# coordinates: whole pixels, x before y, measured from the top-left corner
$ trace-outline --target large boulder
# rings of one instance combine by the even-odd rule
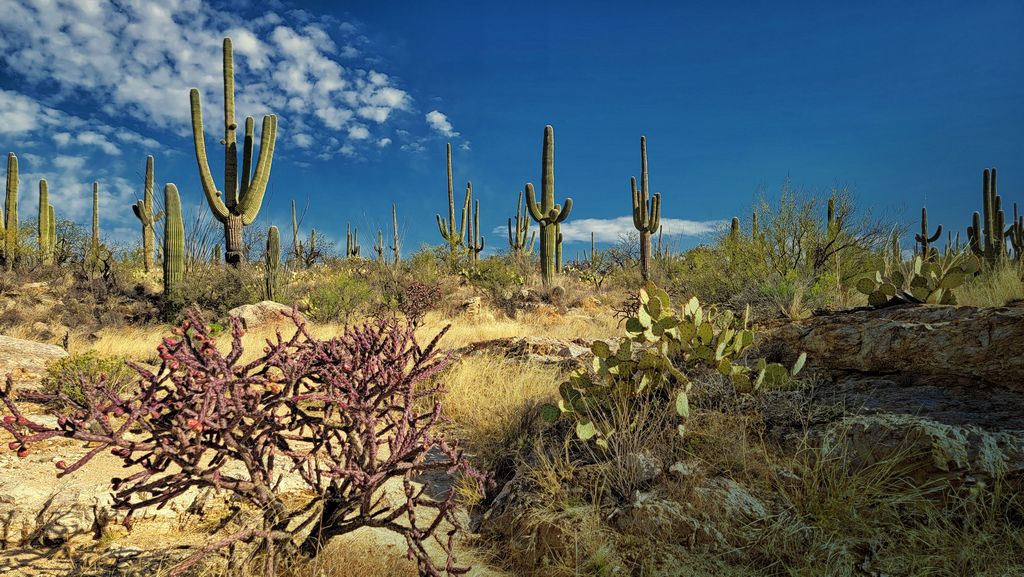
[[[68,356],[68,352],[58,346],[0,335],[0,383],[10,373],[19,389],[36,390],[46,370],[47,365],[50,361]]]
[[[227,315],[231,318],[239,318],[245,330],[251,330],[262,327],[271,327],[288,326],[294,324],[291,319],[292,307],[268,300],[252,304],[243,305],[230,310]],[[305,318],[297,313],[300,320],[305,323]]]

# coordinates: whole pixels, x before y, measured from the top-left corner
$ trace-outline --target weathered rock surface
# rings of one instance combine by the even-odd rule
[[[0,335],[0,380],[5,379],[7,374],[11,373],[17,388],[31,390],[38,389],[39,382],[45,373],[47,363],[53,360],[65,357],[68,353],[59,346],[14,338]]]
[[[546,364],[573,365],[590,359],[590,343],[582,339],[567,341],[536,336],[525,337],[505,337],[476,342],[456,350],[456,355],[493,354],[516,360]]]
[[[230,310],[227,315],[231,318],[239,318],[245,330],[252,330],[259,327],[288,326],[294,325],[289,316],[293,308],[273,301],[262,301],[257,303],[243,305]],[[299,318],[304,321],[304,317],[300,313]]]
[[[905,305],[872,310],[854,310],[818,316],[781,325],[765,335],[765,340],[781,346],[785,361],[793,361],[801,351],[807,352],[807,366],[831,373],[854,372],[905,376],[910,383],[937,382],[948,384],[958,381],[995,385],[1024,393],[1024,305],[995,308],[956,307],[927,305]]]

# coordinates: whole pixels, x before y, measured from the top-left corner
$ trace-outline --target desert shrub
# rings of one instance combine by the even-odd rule
[[[91,350],[84,353],[71,355],[48,363],[46,373],[41,382],[41,388],[43,392],[54,396],[54,401],[63,406],[81,406],[87,403],[86,395],[82,383],[97,383],[102,377],[106,386],[120,394],[124,394],[137,377],[136,373],[127,363],[124,357],[104,357]]]
[[[414,275],[418,280],[430,284],[439,284],[448,274],[447,270],[444,265],[443,255],[434,247],[425,246],[411,255],[401,263],[403,271],[407,274]]]
[[[452,555],[453,534],[458,527],[453,490],[428,498],[427,487],[414,485],[412,480],[433,471],[446,471],[472,481],[481,493],[485,479],[466,463],[460,450],[446,441],[440,429],[444,388],[431,378],[450,362],[436,347],[445,330],[424,347],[417,342],[412,326],[386,320],[347,329],[341,336],[323,342],[311,336],[296,316],[297,333],[290,338],[268,342],[263,356],[244,364],[241,322],[233,320],[231,350],[226,354],[220,350],[195,311],[158,348],[162,363],[155,373],[133,364],[140,377],[140,390],[124,396],[102,380],[83,383],[85,401],[70,418],[62,416],[55,427],[33,422],[13,400],[13,379],[9,376],[0,396],[5,414],[0,426],[15,438],[9,447],[24,458],[33,444],[58,436],[92,442],[97,447],[73,463],[56,462],[59,478],[76,472],[102,451],[110,450],[134,470],[125,477],[112,479],[115,507],[127,511],[125,523],[130,525],[136,512],[162,505],[191,488],[219,487],[262,514],[260,521],[221,538],[214,538],[169,573],[178,576],[214,551],[244,543],[255,544],[267,576],[294,553],[308,558],[320,552],[331,538],[368,526],[393,531],[405,538],[409,556],[417,561],[421,575],[440,575],[442,570],[457,572]],[[289,472],[304,484],[312,501],[298,504],[281,494],[281,480]],[[424,546],[435,538],[447,562],[438,565]],[[387,499],[377,498],[386,485],[399,481],[405,488]],[[97,427],[85,426],[91,416]]]
[[[372,295],[371,287],[367,281],[351,273],[338,272],[314,289],[309,296],[309,306],[308,311],[310,318],[322,322],[342,322],[347,325],[353,313],[369,302]]]
[[[442,290],[438,285],[425,283],[414,280],[404,286],[399,298],[398,308],[413,326],[419,326],[427,312],[437,307],[442,295]]]
[[[251,264],[235,267],[221,265],[201,264],[196,262],[169,299],[164,301],[164,316],[170,319],[176,319],[188,308],[196,307],[218,317],[223,316],[231,309],[260,300],[262,288],[262,271],[259,265]]]

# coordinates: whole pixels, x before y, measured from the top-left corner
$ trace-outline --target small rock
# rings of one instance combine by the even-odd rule
[[[250,330],[260,327],[268,326],[287,325],[293,325],[290,315],[293,308],[273,301],[262,301],[257,303],[243,305],[230,310],[227,315],[232,318],[240,318],[243,328]],[[300,321],[305,322],[305,318],[300,314]]]

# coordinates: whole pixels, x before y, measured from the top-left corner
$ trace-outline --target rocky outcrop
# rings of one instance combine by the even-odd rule
[[[231,318],[237,318],[241,320],[244,329],[251,330],[261,327],[290,326],[294,324],[289,316],[292,311],[291,307],[272,301],[262,301],[257,303],[243,305],[230,310],[227,315]],[[300,313],[299,318],[305,322],[304,318]]]
[[[768,332],[763,339],[769,348],[774,345],[781,347],[783,360],[792,362],[801,351],[807,352],[807,366],[833,374],[849,372],[904,376],[909,383],[935,382],[952,383],[957,381],[994,385],[1024,393],[1024,304],[1009,307],[985,308],[920,305],[904,305],[872,310],[853,310],[818,316],[784,324]]]
[[[10,373],[19,389],[36,390],[45,373],[47,365],[50,361],[68,356],[68,352],[58,346],[4,336],[0,335],[0,383]]]
[[[576,365],[583,361],[589,361],[590,355],[590,343],[582,339],[568,341],[536,336],[506,337],[476,342],[456,350],[455,355],[460,356],[479,354],[491,354],[526,362],[532,362],[544,364]]]

